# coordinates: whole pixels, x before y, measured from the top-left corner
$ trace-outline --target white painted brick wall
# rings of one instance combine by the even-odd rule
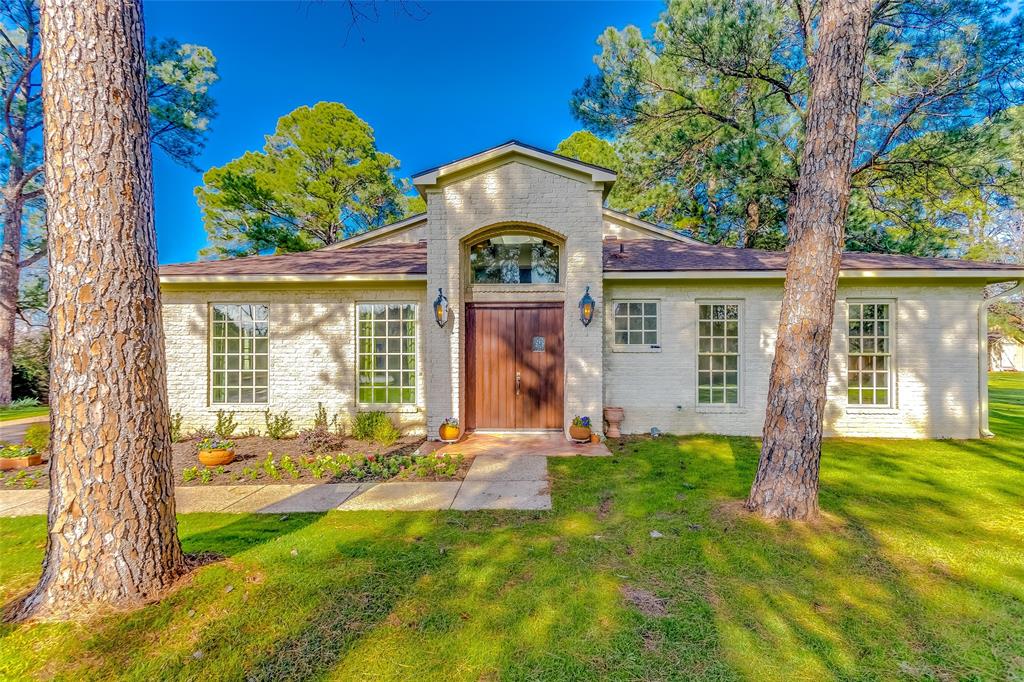
[[[357,302],[387,301],[419,303],[422,315],[425,304],[423,283],[389,286],[327,286],[298,288],[293,285],[247,290],[164,286],[162,295],[167,354],[169,399],[172,412],[181,412],[186,429],[213,425],[217,410],[235,411],[240,427],[265,429],[264,412],[268,407],[275,413],[288,411],[298,428],[309,425],[320,401],[331,415],[338,414],[349,424],[357,411],[376,408],[357,405],[355,386],[356,369],[355,320]],[[267,303],[270,307],[270,383],[269,404],[256,406],[222,406],[209,403],[208,304],[223,302]],[[423,334],[421,323],[417,366],[418,404],[391,411],[393,419],[408,434],[422,434],[424,425]]]
[[[597,420],[601,415],[603,393],[601,363],[603,327],[597,320],[586,329],[579,321],[577,303],[589,284],[600,314],[602,298],[602,194],[593,184],[520,161],[512,161],[450,183],[428,194],[428,297],[431,301],[442,286],[452,308],[451,320],[443,330],[432,324],[424,338],[428,369],[427,387],[428,433],[433,434],[447,415],[465,417],[463,407],[465,388],[462,383],[464,299],[463,264],[463,239],[481,230],[506,223],[523,223],[542,227],[565,237],[565,268],[562,291],[524,295],[522,300],[558,300],[564,297],[565,321],[565,422],[575,414],[588,415]]]
[[[981,286],[977,285],[850,284],[844,281],[839,289],[833,338],[825,422],[826,436],[973,438],[979,437],[978,354],[978,314]],[[612,349],[611,316],[604,316],[608,331],[604,359],[606,404],[625,408],[624,432],[647,432],[653,425],[668,433],[714,433],[757,436],[761,434],[782,293],[782,283],[762,284],[715,282],[622,282],[610,279],[604,286],[609,306],[616,299],[661,299],[661,352],[618,352]],[[847,298],[895,299],[897,315],[895,349],[896,393],[894,409],[847,407],[846,393],[846,354],[847,332],[846,302]],[[729,409],[696,406],[696,360],[697,300],[710,300],[741,299],[744,315],[741,328],[741,405]]]

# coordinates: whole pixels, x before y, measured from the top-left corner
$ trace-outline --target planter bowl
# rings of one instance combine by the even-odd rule
[[[620,407],[604,407],[603,412],[604,420],[607,426],[606,431],[606,436],[610,438],[617,438],[621,437],[620,426],[624,418],[624,410]]]
[[[569,435],[571,440],[580,443],[589,442],[591,438],[591,430],[589,427],[577,426],[569,426]]]
[[[35,466],[42,464],[42,457],[39,453],[25,457],[0,458],[0,471],[12,470],[25,468]]]
[[[229,464],[234,461],[235,457],[234,451],[229,449],[215,449],[211,450],[199,450],[198,457],[199,462],[205,466],[219,466]]]
[[[439,436],[441,441],[448,442],[456,442],[460,436],[460,431],[459,427],[450,425],[442,424],[439,429]]]

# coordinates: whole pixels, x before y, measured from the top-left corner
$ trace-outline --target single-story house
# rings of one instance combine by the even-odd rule
[[[709,245],[604,206],[616,173],[513,141],[414,175],[412,182],[427,202],[426,212],[315,251],[163,266],[160,270],[171,408],[190,426],[211,425],[218,410],[234,411],[241,425],[262,428],[265,410],[290,413],[298,425],[310,421],[319,404],[348,421],[360,411],[383,410],[408,431],[435,437],[444,418],[457,417],[466,430],[562,430],[579,414],[600,425],[605,405],[624,408],[623,431],[760,435],[784,282],[787,254]],[[847,436],[976,438],[987,433],[987,336],[982,291],[987,284],[1024,278],[1022,266],[850,252],[843,256],[831,352],[825,434]]]

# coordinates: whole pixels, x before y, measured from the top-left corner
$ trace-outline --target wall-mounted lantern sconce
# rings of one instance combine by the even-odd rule
[[[589,291],[591,286],[587,285],[584,295],[579,302],[580,320],[584,326],[589,326],[593,318],[595,302]]]
[[[448,319],[448,300],[443,294],[443,288],[438,288],[438,295],[433,304],[435,319],[439,327],[443,328],[446,324]]]

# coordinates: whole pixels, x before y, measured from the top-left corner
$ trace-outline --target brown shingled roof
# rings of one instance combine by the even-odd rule
[[[604,243],[604,272],[714,271],[784,271],[787,263],[787,253],[752,249],[743,249],[709,245],[697,245],[653,239],[623,240],[607,239]],[[1024,275],[1024,266],[1019,265],[938,258],[928,258],[900,255],[849,252],[842,255],[843,270],[919,270],[934,271],[965,270],[1021,270]]]
[[[372,275],[426,275],[426,242],[372,244],[341,249],[327,249],[298,253],[165,265],[160,268],[160,276],[231,277],[235,276]],[[609,239],[604,241],[604,272],[737,271],[785,271],[787,257],[784,252],[777,252],[693,244],[655,239],[623,240]],[[843,270],[955,271],[1020,270],[1024,276],[1024,265],[1019,265],[937,258],[851,252],[843,255],[842,264]]]
[[[426,275],[426,243],[420,242],[359,246],[334,250],[319,250],[306,252],[264,256],[253,256],[231,259],[193,262],[160,266],[160,276],[200,276],[204,277],[270,275]]]

